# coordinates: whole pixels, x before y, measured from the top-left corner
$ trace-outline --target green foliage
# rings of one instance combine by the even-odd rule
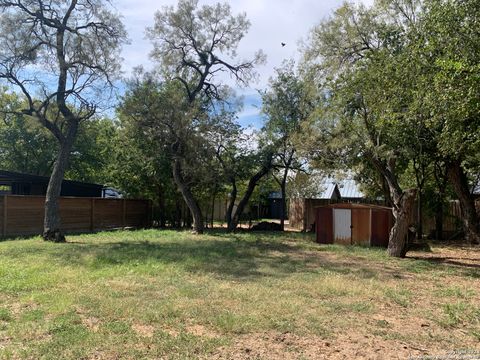
[[[151,199],[160,209],[163,224],[168,219],[171,223],[179,210],[180,201],[172,176],[172,153],[171,148],[175,143],[178,136],[186,137],[191,135],[192,142],[187,142],[189,146],[194,142],[195,133],[192,128],[187,127],[183,111],[189,113],[183,96],[173,84],[161,85],[144,79],[137,82],[132,82],[119,107],[117,112],[119,119],[119,129],[115,140],[118,145],[114,153],[114,159],[111,168],[111,177],[114,185],[123,190],[128,196]],[[193,151],[188,147],[181,150],[187,152]],[[195,172],[190,175],[195,176]]]
[[[30,116],[17,114],[13,114],[4,117],[0,124],[0,169],[45,176],[50,176],[58,149],[58,143],[51,133]],[[114,161],[113,157],[117,146],[116,139],[117,127],[112,120],[105,118],[94,118],[84,123],[78,132],[77,138],[74,144],[65,177],[74,180],[107,184],[111,183],[112,176],[110,169]],[[0,95],[0,101],[2,108],[21,109],[21,98],[17,95],[3,91]]]
[[[375,196],[384,193],[387,200],[395,202],[402,189],[416,187],[422,208],[439,216],[446,198],[452,192],[446,182],[447,176],[445,170],[449,162],[456,161],[468,172],[474,185],[479,166],[479,91],[480,69],[478,62],[480,47],[478,32],[478,1],[457,2],[448,0],[416,1],[405,0],[391,1],[378,1],[372,6],[345,4],[330,17],[312,30],[309,44],[304,51],[304,66],[307,77],[316,83],[323,98],[303,133],[309,134],[302,143],[302,150],[313,159],[313,166],[324,168],[341,168],[354,170],[367,193]],[[458,194],[460,187],[457,181],[456,190],[458,198],[465,198],[469,195]]]
[[[0,169],[6,170],[15,171],[47,176],[50,175],[58,145],[53,137],[48,131],[35,120],[30,117],[17,114],[9,116],[4,116],[0,123]],[[21,106],[21,101],[20,97],[14,94],[9,94],[3,89],[0,95],[0,107],[19,110]]]
[[[180,0],[175,8],[170,6],[156,12],[154,26],[147,29],[147,36],[152,40],[154,49],[151,56],[157,67],[154,77],[150,74],[149,85],[157,86],[159,92],[170,92],[176,101],[172,101],[165,95],[164,105],[171,108],[167,110],[163,108],[155,109],[161,116],[149,113],[149,129],[155,133],[159,142],[165,145],[171,158],[173,178],[188,207],[193,218],[194,232],[203,233],[203,216],[199,203],[218,191],[223,186],[218,182],[219,168],[215,168],[215,144],[211,142],[215,137],[208,134],[218,131],[217,127],[230,128],[232,113],[227,102],[234,96],[222,79],[217,76],[219,72],[228,72],[239,84],[246,85],[256,76],[254,66],[264,60],[261,52],[257,53],[252,60],[238,61],[236,51],[239,43],[246,33],[250,25],[245,14],[232,15],[229,4],[199,5],[197,0]],[[163,115],[165,111],[172,112],[168,118]]]
[[[118,140],[118,126],[115,122],[108,118],[94,118],[84,123],[80,129],[73,147],[69,163],[69,167],[65,174],[66,178],[82,181],[91,182],[107,185],[115,185],[115,175],[111,170],[114,165],[116,160],[114,155],[117,150],[122,148],[122,144]]]
[[[293,61],[285,61],[280,68],[276,69],[275,77],[271,78],[268,90],[262,94],[262,112],[265,117],[264,131],[266,139],[274,143],[280,148],[278,151],[282,153],[293,148],[295,137],[301,137],[300,131],[302,122],[306,121],[313,110],[315,102],[315,93],[309,84],[295,72]]]
[[[270,79],[269,88],[262,95],[262,112],[265,117],[265,122],[262,129],[261,140],[271,146],[274,150],[276,154],[275,159],[275,165],[278,175],[277,179],[284,191],[288,173],[291,169],[300,170],[303,168],[301,160],[297,154],[298,143],[301,143],[304,136],[302,133],[302,124],[306,122],[313,110],[316,101],[315,97],[315,93],[309,83],[298,74],[295,70],[293,61],[285,61],[280,68],[276,69],[276,73],[274,77]]]
[[[480,54],[480,42],[478,30],[479,12],[479,3],[471,0],[459,2],[446,0],[427,2],[425,20],[423,24],[421,42],[427,45],[419,49],[419,55],[424,63],[422,69],[424,74],[422,85],[428,89],[425,104],[431,115],[429,126],[436,134],[438,141],[438,149],[446,158],[465,159],[467,166],[478,166],[478,150],[480,146],[479,130],[480,126],[480,106],[477,100],[480,95],[480,68],[478,61]]]

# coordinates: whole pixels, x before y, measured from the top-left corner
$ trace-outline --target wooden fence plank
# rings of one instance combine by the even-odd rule
[[[84,198],[66,197],[60,197],[60,214],[63,230],[67,233],[89,232],[127,227],[145,227],[149,222],[149,208],[150,202],[146,200],[121,199]],[[41,233],[43,229],[44,207],[44,197],[36,196],[4,195],[0,200],[0,228],[2,236],[32,235]]]
[[[122,199],[122,227],[125,228],[126,226],[126,199]],[[147,215],[148,217],[148,214]]]
[[[6,236],[7,230],[7,195],[4,195],[3,198],[3,218],[2,235],[5,236]]]
[[[93,232],[94,232],[95,228],[95,216],[94,218],[95,210],[95,200],[93,197],[91,200],[90,218],[90,231]]]

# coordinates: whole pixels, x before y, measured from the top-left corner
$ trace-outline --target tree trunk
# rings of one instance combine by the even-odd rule
[[[191,191],[185,181],[182,174],[181,165],[180,159],[176,158],[173,161],[173,178],[189,209],[193,219],[193,232],[197,234],[203,234],[204,230],[203,218],[202,215],[201,210]]]
[[[447,172],[448,178],[452,185],[460,203],[460,207],[462,215],[462,221],[465,234],[465,239],[472,244],[479,244],[480,240],[479,223],[474,200],[469,188],[467,177],[461,165],[460,161],[457,160],[447,163]]]
[[[433,174],[437,188],[437,192],[435,198],[435,238],[438,240],[443,240],[444,209],[444,205],[446,189],[448,180],[448,176],[447,171],[445,164],[437,159],[434,163]]]
[[[78,121],[72,120],[69,124],[66,137],[60,143],[59,153],[58,154],[54,164],[47,188],[45,202],[45,208],[44,227],[42,236],[45,241],[61,242],[65,242],[65,236],[61,229],[61,221],[59,203],[59,199],[61,192],[61,188],[65,172],[67,168],[71,150],[78,130]]]
[[[281,185],[281,216],[280,221],[281,231],[284,231],[285,223],[286,202],[286,179],[284,176],[284,178]]]
[[[230,223],[227,224],[227,231],[230,232],[234,231],[237,227],[240,220],[240,216],[242,215],[245,208],[252,194],[257,183],[257,181],[252,181],[252,178],[249,182],[247,189],[244,195],[240,201],[233,215],[230,220]]]
[[[435,236],[436,240],[443,240],[443,220],[444,216],[443,211],[443,203],[444,202],[437,198],[435,206],[436,207],[435,218]]]
[[[396,257],[405,257],[408,247],[409,231],[411,216],[414,210],[415,199],[416,195],[416,189],[410,189],[403,192],[396,200],[393,207],[393,215],[395,219],[395,223],[390,233],[387,253],[391,256]]]
[[[231,178],[232,189],[229,200],[226,212],[226,216],[227,230],[229,230],[230,232],[232,222],[233,212],[237,196],[237,191],[236,182],[234,178]]]
[[[385,206],[390,207],[394,206],[393,205],[392,196],[391,198],[390,190],[388,184],[383,175],[381,175],[381,180],[382,189],[384,194],[385,200],[384,202]]]
[[[211,222],[210,222],[212,230],[214,227],[214,221],[215,213],[215,209],[216,195],[217,191],[216,188],[213,194],[212,200],[211,217]]]
[[[384,178],[389,190],[390,197],[393,204],[392,210],[395,222],[390,232],[388,247],[387,251],[390,256],[397,257],[405,257],[408,248],[408,244],[410,221],[412,217],[417,189],[411,189],[402,192],[395,173],[395,158],[391,158],[386,161],[380,159],[374,155],[370,155],[370,159],[375,167]]]
[[[165,228],[166,226],[166,212],[165,199],[164,195],[165,195],[163,186],[160,184],[157,185],[158,196],[158,200],[159,218],[159,227],[161,228]]]
[[[413,157],[413,166],[415,173],[416,184],[418,189],[417,194],[417,238],[422,240],[423,236],[423,204],[424,186],[426,178],[426,167],[427,167],[425,158],[421,153],[417,158]]]
[[[244,195],[240,201],[233,215],[230,220],[230,221],[227,225],[227,231],[232,232],[237,228],[240,218],[256,186],[260,179],[268,173],[271,168],[271,163],[272,157],[270,154],[267,161],[257,173],[253,175],[249,181],[247,189]]]
[[[423,189],[419,187],[418,191],[417,202],[417,239],[421,240],[423,237]]]
[[[286,206],[286,186],[288,175],[289,170],[292,163],[295,152],[295,150],[292,150],[287,157],[284,158],[284,170],[281,182],[280,181],[281,193],[281,216],[280,221],[281,231],[284,231],[285,224]]]

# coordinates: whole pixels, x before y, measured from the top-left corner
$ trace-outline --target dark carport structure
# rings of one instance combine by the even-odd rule
[[[15,172],[0,170],[0,194],[15,195],[38,195],[45,196],[49,180],[49,177],[27,174]],[[61,196],[86,197],[102,197],[102,193],[103,185],[82,182],[69,180],[62,180]]]
[[[387,247],[390,231],[393,225],[393,217],[391,208],[376,205],[364,204],[339,203],[317,207],[316,210],[316,239],[318,243],[329,244],[334,243],[352,245],[380,246]]]

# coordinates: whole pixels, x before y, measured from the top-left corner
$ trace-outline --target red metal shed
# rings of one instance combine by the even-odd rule
[[[393,217],[391,208],[376,205],[362,204],[339,203],[318,207],[316,210],[316,239],[318,243],[330,244],[330,243],[363,245],[388,247],[389,234],[393,223]]]

